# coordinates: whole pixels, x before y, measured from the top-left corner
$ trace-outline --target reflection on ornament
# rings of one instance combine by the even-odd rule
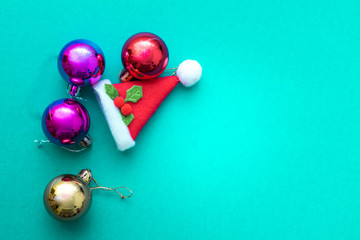
[[[68,90],[71,97],[78,96],[80,91],[81,87],[95,84],[99,81],[104,71],[105,67],[105,62],[104,55],[102,51],[99,46],[92,42],[84,39],[78,39],[70,42],[63,47],[58,57],[58,69],[61,75],[65,81],[69,83]]]
[[[69,150],[78,151],[86,148],[91,145],[91,140],[87,133],[90,127],[90,118],[88,112],[84,106],[79,102],[74,99],[60,99],[50,104],[45,110],[43,114],[42,121],[42,126],[44,133],[49,140],[51,142]]]
[[[141,80],[147,80],[155,78],[159,76],[165,69],[168,63],[169,55],[167,47],[163,40],[158,36],[154,34],[145,32],[136,34],[129,38],[125,43],[122,49],[121,57],[124,68],[120,73],[119,78],[124,82],[129,81],[133,78]]]
[[[43,199],[45,207],[49,214],[58,220],[65,221],[72,221],[77,219],[84,215],[87,212],[91,205],[92,196],[91,191],[95,189],[101,189],[109,191],[114,191],[122,197],[120,198],[127,198],[132,196],[132,191],[125,187],[110,188],[99,186],[93,177],[89,169],[82,169],[78,175],[64,174],[56,177],[50,181],[45,190]],[[125,188],[131,193],[126,197],[116,190],[120,188]],[[97,187],[90,188],[88,184],[93,180]]]

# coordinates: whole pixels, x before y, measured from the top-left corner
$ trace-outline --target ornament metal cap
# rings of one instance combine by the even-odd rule
[[[82,148],[86,149],[84,148],[90,148],[92,145],[91,146],[92,142],[92,141],[89,135],[86,135],[82,141],[80,141],[80,146],[81,144]]]
[[[128,82],[132,80],[133,78],[133,77],[130,73],[130,72],[123,68],[120,72],[119,75],[119,80],[122,82]]]
[[[71,98],[72,97],[78,97],[80,95],[81,87],[69,84],[68,83],[67,90],[67,91]]]
[[[90,183],[93,178],[92,177],[91,170],[89,169],[82,169],[78,174],[77,176],[81,178],[82,180],[88,184]]]

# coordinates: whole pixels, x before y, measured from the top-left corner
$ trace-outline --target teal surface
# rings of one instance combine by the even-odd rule
[[[0,1],[1,89],[1,106],[0,229],[1,239],[275,239],[360,239],[360,93],[360,14],[360,2],[356,0],[332,1],[318,0],[292,1],[288,0],[220,1],[42,1]],[[103,49],[106,59],[105,77],[115,82],[121,68],[120,53],[123,44],[130,35],[147,30],[161,36],[167,44],[170,52],[170,67],[176,66],[185,59],[196,59],[203,65],[203,79],[190,90],[177,85],[139,135],[134,148],[126,152],[118,152],[106,123],[91,89],[84,89],[82,96],[89,100],[84,103],[90,113],[92,124],[89,132],[93,139],[93,149],[77,154],[67,152],[51,144],[38,148],[32,140],[44,138],[41,127],[41,114],[49,103],[65,96],[66,83],[61,79],[56,66],[56,57],[62,46],[73,39],[84,38],[94,41]],[[42,200],[44,188],[53,177],[63,173],[76,173],[83,168],[90,168],[98,182],[105,186],[128,186],[134,191],[134,198],[122,200],[110,192],[94,191],[92,208],[84,218],[72,223],[62,223],[51,218],[45,211]]]

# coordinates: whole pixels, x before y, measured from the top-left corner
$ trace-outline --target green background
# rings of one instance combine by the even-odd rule
[[[303,0],[205,1],[43,1],[0,1],[0,43],[2,56],[0,61],[1,101],[0,233],[2,239],[285,239],[360,239],[360,148],[359,144],[360,32],[360,1]],[[199,84],[189,89],[179,86],[175,88],[138,136],[135,147],[127,152],[118,152],[91,88],[84,89],[82,96],[89,100],[84,103],[90,114],[92,123],[89,133],[93,139],[93,149],[77,154],[68,152],[50,144],[38,148],[33,139],[45,139],[40,125],[42,113],[50,102],[66,96],[66,84],[57,72],[56,57],[63,45],[74,39],[85,38],[96,42],[102,49],[106,58],[106,68],[103,77],[116,82],[118,73],[122,67],[120,56],[122,46],[128,37],[142,31],[152,32],[162,37],[170,50],[169,68],[176,66],[185,59],[196,59],[203,65],[203,76]],[[134,198],[123,200],[110,192],[94,191],[92,206],[87,215],[75,222],[63,223],[52,219],[45,211],[42,200],[44,188],[52,178],[63,173],[76,173],[83,168],[90,168],[98,182],[105,186],[129,186],[134,192]]]

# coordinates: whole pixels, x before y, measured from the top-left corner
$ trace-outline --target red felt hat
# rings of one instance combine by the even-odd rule
[[[155,112],[165,98],[180,81],[186,86],[191,86],[199,80],[202,72],[201,66],[195,61],[191,60],[187,60],[178,67],[177,76],[162,77],[144,81],[133,81],[113,84],[108,80],[102,80],[93,86],[99,103],[109,125],[112,134],[117,144],[118,149],[123,151],[135,145],[135,139],[148,120]]]

